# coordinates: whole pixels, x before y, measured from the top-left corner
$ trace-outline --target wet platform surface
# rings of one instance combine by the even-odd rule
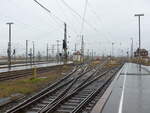
[[[123,67],[121,71],[120,70],[119,75],[116,80],[112,87],[112,90],[110,95],[102,110],[96,113],[150,113],[150,70],[149,72],[150,68],[149,66],[142,66],[142,69],[140,73],[139,70],[139,66],[136,64],[130,63],[126,63]],[[101,106],[100,104],[99,106]]]
[[[64,62],[58,63],[55,62],[51,63],[44,63],[40,64],[30,65],[21,66],[11,67],[11,69],[7,68],[2,68],[0,69],[0,73],[3,72],[13,71],[18,70],[22,70],[29,69],[34,67],[38,67],[36,68],[40,67],[44,67],[53,66],[62,65],[63,63]],[[68,64],[72,63],[73,62],[68,62]]]
[[[31,63],[19,63],[15,64],[10,65],[13,67],[20,66],[24,66],[31,65]],[[46,64],[51,62],[36,62],[32,65],[41,64]],[[0,65],[0,68],[8,68],[8,65]]]

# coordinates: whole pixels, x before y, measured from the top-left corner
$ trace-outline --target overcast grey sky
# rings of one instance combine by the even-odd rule
[[[67,7],[64,5],[63,0],[37,0],[51,11],[51,14],[50,14],[44,10],[32,0],[0,0],[0,54],[6,53],[8,38],[8,27],[5,23],[10,21],[15,23],[12,27],[12,43],[13,47],[15,47],[17,52],[21,53],[25,52],[25,40],[30,40],[30,48],[33,40],[34,42],[35,40],[36,50],[45,51],[46,49],[46,43],[48,42],[51,47],[52,44],[56,44],[56,40],[63,40],[63,22],[59,21],[56,17],[67,23],[68,27],[68,35],[70,36],[69,41],[69,48],[70,50],[74,49],[74,45],[76,42],[79,50],[81,38],[79,37],[81,29],[81,23],[82,21],[80,17],[74,13]],[[150,0],[88,0],[88,5],[86,14],[85,19],[88,24],[85,23],[84,29],[83,31],[85,43],[85,48],[91,50],[93,47],[93,50],[100,54],[104,53],[110,53],[111,49],[111,42],[114,42],[115,54],[119,54],[122,47],[126,51],[130,46],[130,42],[131,44],[130,38],[133,37],[134,39],[134,45],[136,49],[138,42],[138,24],[137,17],[133,17],[135,13],[143,13],[146,15],[141,18],[142,40],[142,47],[149,50],[150,46],[149,42],[150,32],[149,33],[150,27]],[[67,4],[82,16],[83,16],[84,8],[85,4],[85,0],[64,0]]]

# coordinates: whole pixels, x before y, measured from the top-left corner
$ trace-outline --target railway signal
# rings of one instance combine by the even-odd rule
[[[68,63],[67,62],[67,55],[68,57],[67,52],[67,25],[68,24],[64,23],[64,37],[63,44],[64,56],[64,64]]]

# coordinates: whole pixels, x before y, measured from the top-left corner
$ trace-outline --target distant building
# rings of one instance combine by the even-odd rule
[[[147,58],[148,56],[148,51],[145,49],[140,49],[140,56],[144,58]],[[139,55],[139,47],[134,53],[134,57],[138,57]]]
[[[82,62],[83,58],[82,59],[82,55],[80,51],[78,51],[74,53],[73,56],[73,61],[76,62]]]

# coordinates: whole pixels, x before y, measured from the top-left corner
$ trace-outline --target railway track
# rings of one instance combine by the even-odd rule
[[[75,70],[71,73],[55,83],[51,85],[47,88],[37,94],[29,99],[11,109],[6,112],[7,113],[42,113],[53,112],[57,111],[59,113],[63,113],[61,110],[61,108],[63,108],[59,106],[68,105],[64,102],[68,101],[69,98],[71,98],[77,94],[84,94],[86,95],[82,95],[83,97],[90,96],[86,94],[91,94],[91,90],[92,91],[93,95],[95,95],[95,93],[99,91],[97,88],[100,89],[98,85],[100,85],[95,83],[100,82],[100,80],[108,81],[108,77],[105,78],[104,74],[105,75],[108,73],[112,73],[111,71],[107,71],[110,69],[105,69],[103,66],[105,63],[102,65],[100,65],[92,69],[87,66],[82,67]],[[111,77],[115,74],[113,73],[112,75],[110,74]],[[58,108],[60,107],[60,109],[57,110],[56,108]],[[79,105],[79,103],[76,103],[76,105]],[[88,88],[92,88],[91,89],[90,91]],[[70,106],[72,104],[71,102]],[[71,107],[74,108],[74,107],[75,106]],[[72,111],[68,111],[69,112],[73,111],[71,110]],[[93,97],[92,94],[91,96]],[[66,113],[66,111],[64,112],[65,113]],[[96,92],[94,92],[95,90]]]
[[[92,101],[95,97],[96,96],[108,85],[114,76],[114,75],[117,70],[118,69],[113,69],[115,70],[107,71],[104,72],[98,76],[96,76],[91,80],[82,86],[79,87],[72,92],[65,96],[61,98],[56,102],[47,106],[38,113],[80,113],[82,112],[87,113],[85,112],[89,113],[88,109],[89,110],[92,109],[92,106],[87,109],[83,110],[88,103]]]
[[[33,69],[28,69],[26,70],[22,70],[12,71],[4,72],[0,73],[0,81],[4,81],[18,78],[32,75],[33,73]],[[37,68],[37,74],[45,73],[48,72],[54,68],[56,66],[52,67],[47,67]]]
[[[46,96],[57,91],[58,89],[59,91],[62,90],[64,88],[66,88],[64,87],[70,84],[68,83],[71,83],[73,79],[72,78],[78,74],[83,73],[83,74],[87,72],[84,72],[88,70],[91,68],[87,65],[82,66],[76,67],[75,66],[74,70],[67,75],[62,78],[58,80],[53,84],[49,85],[49,86],[38,93],[22,103],[17,106],[13,109],[9,111],[7,111],[11,113],[17,111],[17,109],[21,109],[20,108],[28,106],[42,98],[42,99],[46,97],[44,96]]]

